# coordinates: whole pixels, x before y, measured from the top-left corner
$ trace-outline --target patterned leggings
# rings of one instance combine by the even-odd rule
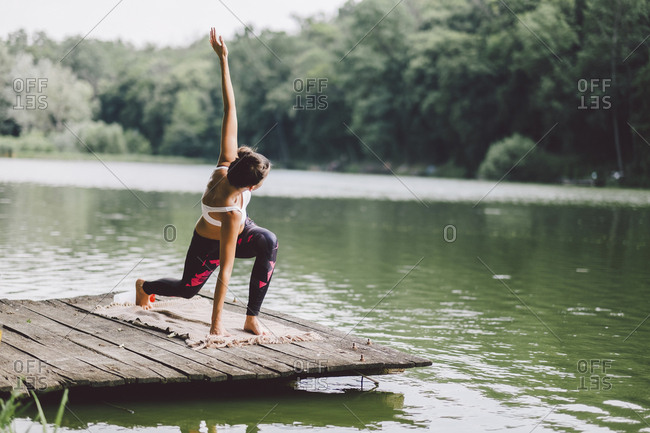
[[[243,232],[237,237],[236,258],[256,258],[253,267],[249,287],[249,297],[247,311],[247,315],[258,315],[274,271],[278,247],[277,237],[267,229],[259,227],[249,218],[247,218]],[[167,278],[151,281],[146,281],[142,287],[147,294],[157,294],[165,296],[176,296],[186,298],[190,298],[197,294],[210,276],[219,265],[220,241],[204,238],[195,231],[186,256],[182,280]]]

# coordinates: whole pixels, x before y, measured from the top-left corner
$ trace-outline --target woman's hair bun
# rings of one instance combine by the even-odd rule
[[[227,177],[232,186],[239,187],[245,187],[254,186],[261,182],[268,174],[272,163],[264,156],[256,152],[248,146],[243,146],[238,148],[238,156],[230,165],[228,169]]]
[[[240,148],[239,146],[237,153],[238,153],[238,157],[239,159],[252,155],[256,153],[253,149],[247,146],[241,146]]]

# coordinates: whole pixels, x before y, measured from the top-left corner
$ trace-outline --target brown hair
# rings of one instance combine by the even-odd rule
[[[238,148],[238,156],[229,166],[227,174],[227,178],[231,185],[238,188],[254,186],[260,183],[269,173],[271,166],[270,161],[264,156],[256,152],[248,146],[242,146]]]

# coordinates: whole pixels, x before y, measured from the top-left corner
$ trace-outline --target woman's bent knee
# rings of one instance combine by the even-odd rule
[[[266,235],[267,245],[270,249],[275,249],[278,247],[278,243],[277,236],[272,232],[268,231]]]

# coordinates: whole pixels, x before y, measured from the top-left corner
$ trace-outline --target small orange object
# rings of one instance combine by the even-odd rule
[[[154,302],[155,300],[155,294],[151,294],[149,297],[150,302]]]

